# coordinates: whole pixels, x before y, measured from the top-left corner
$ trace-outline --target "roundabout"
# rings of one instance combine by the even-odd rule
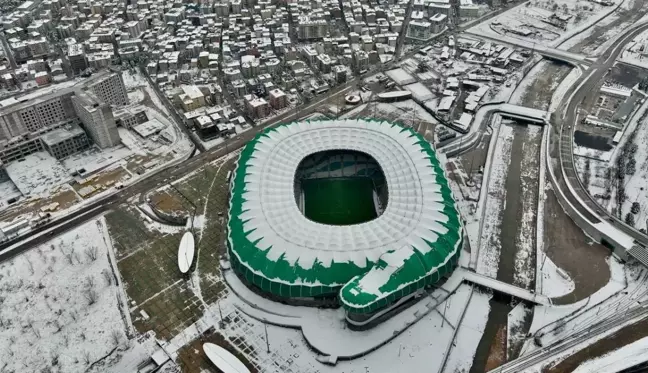
[[[246,145],[241,154],[231,180],[228,228],[228,250],[233,269],[247,285],[274,299],[304,302],[321,299],[333,299],[344,307],[348,315],[367,316],[383,311],[398,301],[436,283],[455,269],[463,243],[462,223],[442,168],[431,145],[415,132],[394,123],[365,119],[341,120],[294,122],[266,129]]]

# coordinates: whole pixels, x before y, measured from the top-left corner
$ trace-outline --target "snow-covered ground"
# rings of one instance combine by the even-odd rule
[[[522,214],[521,219],[518,223],[518,236],[516,240],[517,251],[515,255],[514,264],[515,268],[513,284],[523,288],[529,289],[535,276],[535,268],[531,265],[536,251],[535,240],[536,229],[537,203],[536,197],[538,192],[537,188],[531,180],[538,180],[538,166],[539,142],[536,141],[541,137],[543,127],[537,126],[528,126],[528,135],[529,141],[523,142],[521,169],[521,185],[522,189],[521,194]]]
[[[538,259],[541,274],[537,279],[540,285],[541,293],[542,294],[549,297],[559,297],[571,293],[575,288],[575,284],[569,276],[567,272],[557,267],[549,257],[544,252],[543,251]]]
[[[480,292],[475,290],[465,311],[465,316],[459,325],[456,334],[456,345],[451,351],[446,366],[445,372],[469,372],[472,365],[477,348],[486,326],[490,309],[489,301],[492,295]],[[423,369],[426,371],[430,371],[434,372],[434,370]]]
[[[429,113],[414,101],[412,100],[407,100],[405,101],[390,103],[379,103],[375,105],[376,111],[380,113],[382,117],[386,117],[393,121],[397,121],[407,125],[411,125],[421,121],[429,123],[437,123],[436,119]],[[372,109],[374,104],[370,104],[369,108]]]
[[[109,258],[110,243],[104,219],[100,218],[87,223],[0,265],[0,370],[24,372],[31,371],[85,372],[89,366],[126,341],[126,326],[119,309],[120,288],[116,285],[115,276]]]
[[[590,2],[584,2],[569,0],[557,0],[550,2],[533,0],[515,7],[488,21],[479,24],[469,29],[469,32],[496,38],[503,37],[516,39],[530,49],[536,44],[548,46],[556,46],[599,21],[614,11],[618,4],[628,0],[615,0],[615,6],[604,6]],[[570,18],[566,21],[564,29],[558,26],[562,22],[551,17],[555,13]]]
[[[28,196],[46,196],[56,190],[60,185],[65,183],[72,179],[69,171],[62,166],[60,162],[46,152],[42,151],[26,156],[23,160],[11,162],[5,166],[9,176],[23,195]]]
[[[507,360],[510,359],[511,346],[520,344],[526,337],[523,325],[525,319],[531,311],[531,308],[526,307],[524,303],[520,302],[511,310],[507,316]]]
[[[633,143],[637,145],[637,150],[633,157],[636,162],[636,171],[632,175],[626,174],[624,182],[625,193],[627,197],[621,208],[621,216],[624,220],[626,215],[630,213],[634,214],[634,226],[638,229],[646,229],[648,216],[648,192],[645,187],[648,185],[648,124],[642,123],[637,128]],[[635,202],[639,204],[639,209],[636,213],[632,213],[632,206]]]
[[[477,273],[496,278],[499,265],[499,256],[501,249],[501,244],[499,238],[501,230],[501,212],[505,209],[506,199],[506,193],[505,184],[509,166],[511,159],[511,148],[514,134],[512,125],[501,124],[499,128],[498,137],[492,160],[492,164],[489,173],[486,177],[488,183],[486,193],[486,199],[483,214],[483,220],[481,231],[480,243],[478,247],[479,253],[477,268]]]
[[[589,297],[573,304],[561,306],[536,306],[534,312],[532,324],[529,333],[535,333],[551,327],[549,326],[558,320],[566,317],[577,312],[590,314],[606,308],[607,304],[599,305],[605,300],[615,296],[625,296],[619,293],[625,288],[627,283],[623,264],[622,264],[612,257],[607,259],[611,274],[610,281],[605,286]],[[569,328],[559,333],[547,333],[547,343],[555,339],[568,332]],[[530,351],[537,348],[532,342],[525,344],[525,350]],[[568,320],[565,324],[575,329],[579,324],[577,318],[575,322],[570,325]],[[549,265],[546,259],[545,266]],[[586,315],[583,319],[588,319]],[[565,284],[561,284],[560,286],[565,286]],[[551,267],[547,268],[548,272]]]
[[[386,75],[393,79],[396,83],[397,84],[402,86],[403,85],[410,84],[416,82],[416,79],[409,74],[404,70],[402,68],[398,68],[396,69],[390,70],[386,72]]]
[[[0,183],[0,211],[8,205],[8,201],[12,199],[20,197],[22,194],[16,186],[11,180],[7,180]]]
[[[573,373],[598,373],[602,372],[611,373],[623,370],[645,361],[648,357],[648,336],[602,356],[589,360],[581,364]]]
[[[64,167],[70,172],[84,169],[86,173],[91,173],[115,163],[132,155],[134,153],[127,147],[121,145],[112,148],[104,149],[92,148],[83,152],[73,155],[61,161]],[[120,137],[122,137],[120,132]]]
[[[436,96],[426,87],[422,83],[418,82],[413,84],[407,85],[402,88],[404,88],[412,93],[412,96],[421,101],[426,101],[431,99]]]
[[[641,67],[648,69],[648,31],[644,31],[636,37],[629,43],[626,46],[626,48],[618,58],[618,60],[629,64]]]

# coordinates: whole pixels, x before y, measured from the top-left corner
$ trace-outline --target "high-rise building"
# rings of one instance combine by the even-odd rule
[[[78,90],[72,98],[72,102],[74,106],[75,110],[89,135],[100,148],[109,148],[117,145],[121,142],[111,107],[108,103],[102,101],[92,92],[88,91],[86,92]]]
[[[108,104],[116,106],[123,106],[129,103],[127,92],[123,80],[121,73],[112,73],[92,82],[86,87],[91,91],[101,100]]]
[[[74,74],[78,74],[83,71],[88,67],[87,59],[82,44],[72,44],[68,46],[68,59],[70,63],[70,66]]]
[[[269,96],[270,105],[275,109],[281,109],[286,107],[287,105],[287,97],[285,93],[280,89],[274,89],[270,91]]]

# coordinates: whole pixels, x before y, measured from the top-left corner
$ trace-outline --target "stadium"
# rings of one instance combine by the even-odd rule
[[[243,148],[230,182],[230,207],[227,227],[228,251],[232,268],[249,287],[273,299],[300,304],[320,305],[325,301],[343,305],[349,322],[363,323],[389,311],[443,279],[456,268],[463,241],[462,223],[442,168],[431,145],[417,133],[394,123],[363,118],[297,122],[269,128],[259,134]]]

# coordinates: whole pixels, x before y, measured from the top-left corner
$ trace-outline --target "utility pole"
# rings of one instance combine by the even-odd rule
[[[270,349],[268,336],[267,327],[267,323],[264,323],[265,332],[265,336],[267,348],[267,353],[270,353]]]

